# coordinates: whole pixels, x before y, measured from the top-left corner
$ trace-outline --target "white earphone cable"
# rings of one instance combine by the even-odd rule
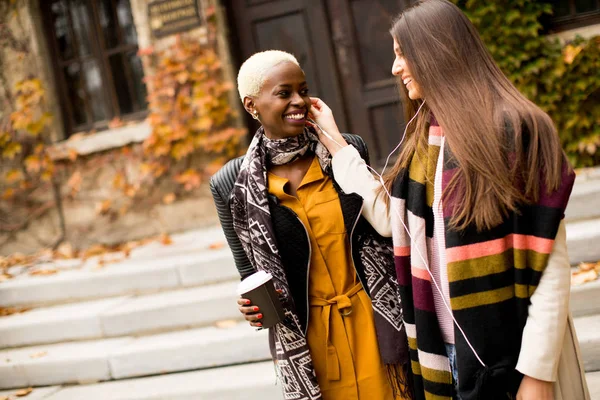
[[[461,333],[473,353],[479,362],[484,368],[486,365],[482,360],[473,346],[467,337],[464,331],[455,318],[450,307],[445,298],[429,267],[428,263],[425,259],[418,246],[410,246],[415,248],[429,275],[436,289],[440,294],[443,302],[454,323]],[[367,168],[377,176],[386,194],[391,201],[392,197],[385,185],[383,175],[391,157],[401,146],[405,139],[407,130],[409,126],[417,116],[425,103],[425,101],[423,101],[415,114],[407,124],[406,124],[403,135],[399,143],[391,152],[388,156],[381,174],[376,171],[375,169],[365,164]],[[338,142],[328,133],[324,130],[314,121],[309,119],[310,122],[316,126],[326,137],[335,143],[341,148],[345,147]],[[411,240],[411,244],[416,243],[398,210],[394,208],[394,210]]]

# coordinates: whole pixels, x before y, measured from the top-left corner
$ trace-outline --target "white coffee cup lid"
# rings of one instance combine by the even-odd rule
[[[261,270],[253,274],[246,278],[241,282],[239,284],[237,290],[237,294],[241,295],[250,291],[262,285],[272,279],[272,275],[266,272]]]

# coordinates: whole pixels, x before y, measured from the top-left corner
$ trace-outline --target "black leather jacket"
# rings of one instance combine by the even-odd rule
[[[285,271],[290,291],[292,295],[296,311],[306,333],[308,322],[308,300],[307,296],[308,272],[310,261],[310,242],[307,231],[303,224],[293,211],[287,207],[281,205],[276,196],[269,194],[270,211],[277,245]],[[242,156],[229,162],[211,178],[210,186],[221,224],[234,257],[234,261],[242,279],[256,271],[248,259],[233,228],[230,206],[230,196],[244,157]],[[374,235],[385,241],[390,239],[381,237],[361,215],[363,200],[359,195],[353,193],[349,194],[344,193],[334,180],[334,186],[339,195],[346,230],[349,234],[352,256],[357,274],[365,290],[369,294],[364,268],[360,255],[365,238],[369,235]],[[357,148],[363,159],[369,164],[368,150],[361,136],[347,134],[343,134],[346,141]]]

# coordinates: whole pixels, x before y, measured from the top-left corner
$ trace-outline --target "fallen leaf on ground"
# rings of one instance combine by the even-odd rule
[[[39,270],[30,271],[29,273],[30,275],[39,276],[44,276],[53,275],[59,272],[58,271],[57,269],[37,269]]]
[[[8,316],[10,315],[23,313],[28,311],[32,309],[28,307],[0,307],[0,316]]]
[[[237,325],[239,321],[230,319],[231,320],[223,320],[215,322],[215,326],[222,329],[231,328]]]
[[[33,392],[33,388],[29,387],[31,388],[22,389],[16,392],[15,395],[18,397],[22,397],[27,396],[31,393]]]
[[[579,264],[578,268],[582,271],[588,271],[597,267],[599,263],[587,263],[583,262]]]
[[[214,242],[209,245],[209,249],[214,250],[220,249],[224,247],[226,245],[222,242]]]
[[[84,251],[83,258],[89,258],[94,256],[101,255],[107,252],[107,248],[103,245],[99,244],[92,246],[86,250]]]
[[[57,249],[55,253],[55,257],[59,258],[57,257],[68,259],[75,258],[76,254],[71,244],[69,243],[62,243]]]
[[[48,354],[45,350],[44,352],[40,352],[30,355],[30,358],[35,359],[43,357],[47,355]]]
[[[168,234],[165,233],[161,234],[158,241],[164,245],[171,245],[173,242],[171,238]]]
[[[572,273],[572,277],[571,284],[574,285],[580,285],[584,283],[593,281],[597,279],[598,277],[598,272],[594,269],[586,271],[580,271]]]

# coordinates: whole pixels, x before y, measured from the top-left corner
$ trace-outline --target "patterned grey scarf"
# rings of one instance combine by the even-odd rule
[[[268,164],[275,165],[282,165],[290,163],[305,155],[309,150],[313,151],[317,156],[323,170],[328,170],[331,158],[327,149],[322,145],[317,136],[311,128],[306,128],[302,134],[293,137],[281,139],[271,139],[267,138],[262,127],[258,131],[253,141],[258,140],[263,142],[266,152],[266,159]]]
[[[300,136],[279,140],[271,140],[265,137],[262,126],[257,132],[249,147],[233,189],[231,197],[231,206],[234,228],[250,261],[256,270],[263,270],[273,275],[276,288],[284,291],[282,304],[286,314],[285,320],[272,328],[272,336],[275,341],[277,364],[281,376],[285,398],[299,400],[314,400],[323,398],[317,381],[308,347],[298,316],[293,310],[291,295],[280,256],[275,243],[275,236],[271,220],[268,198],[267,164],[280,165],[292,162],[310,150],[316,154],[323,170],[327,171],[330,167],[331,156],[327,150],[318,140],[316,133],[307,127]]]

